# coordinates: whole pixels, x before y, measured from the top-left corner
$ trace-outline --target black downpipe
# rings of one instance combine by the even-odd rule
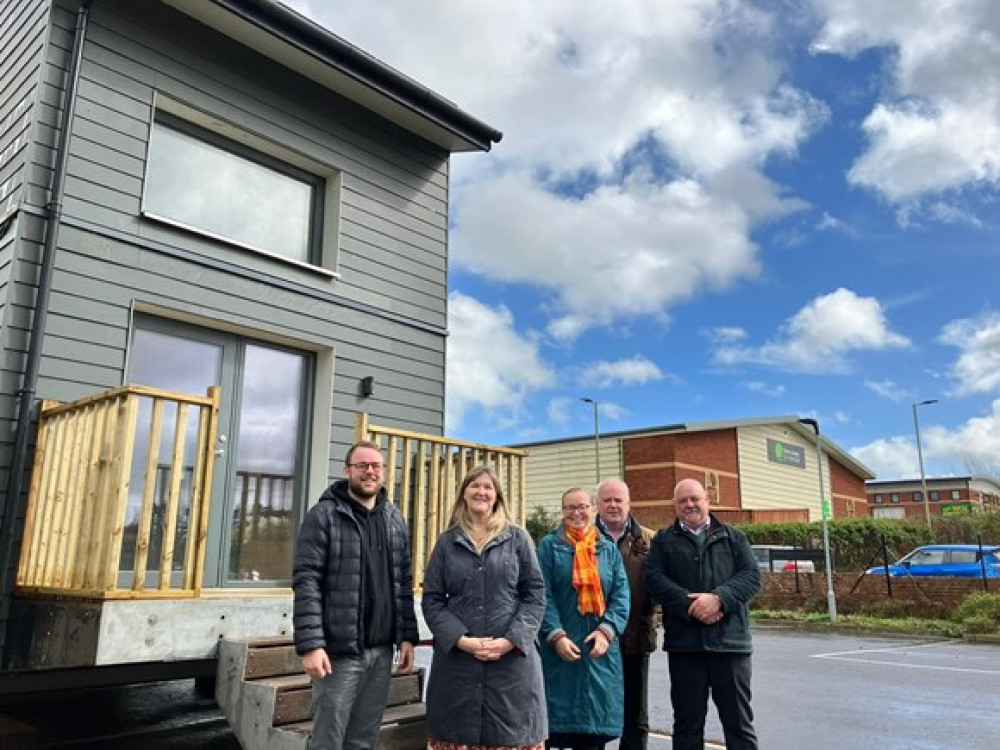
[[[12,569],[13,535],[22,489],[28,450],[28,435],[34,409],[41,354],[51,293],[57,243],[62,213],[62,204],[68,160],[70,132],[75,110],[84,39],[92,0],[81,0],[77,12],[72,51],[60,124],[59,137],[56,145],[54,174],[47,211],[47,223],[23,384],[18,393],[18,411],[10,471],[7,484],[0,547],[4,561],[3,598],[8,597],[7,576]]]

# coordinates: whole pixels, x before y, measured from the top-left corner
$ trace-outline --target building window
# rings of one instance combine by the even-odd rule
[[[895,503],[899,503],[900,501],[900,494],[898,493],[890,493],[890,502]]]
[[[144,215],[245,247],[306,264],[320,265],[325,180],[244,145],[160,111],[152,123],[143,196]]]
[[[961,498],[961,491],[959,490],[952,490],[950,495],[952,500],[960,500]]]
[[[939,491],[931,490],[933,491],[929,491],[929,499],[932,501],[939,501]]]
[[[913,494],[913,501],[916,502],[922,502],[923,500],[923,493],[920,491],[914,491]]]
[[[881,494],[875,494],[874,497],[874,502],[879,504],[883,503],[883,495]]]

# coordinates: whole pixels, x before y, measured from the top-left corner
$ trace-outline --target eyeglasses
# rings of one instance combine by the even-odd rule
[[[356,462],[348,464],[348,466],[356,470],[363,472],[370,470],[376,472],[381,472],[384,465],[379,462]]]
[[[567,514],[578,513],[586,511],[591,508],[591,504],[579,504],[573,505],[563,506],[563,512]]]

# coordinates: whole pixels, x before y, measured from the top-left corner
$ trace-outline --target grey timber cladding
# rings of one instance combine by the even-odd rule
[[[0,227],[16,211],[20,198],[23,175],[38,84],[40,63],[49,11],[46,0],[0,0],[0,46],[4,61],[0,73]]]
[[[440,434],[443,424],[445,328],[446,324],[448,153],[159,3],[101,0],[93,4],[84,52],[76,116],[72,132],[64,209],[37,397],[70,400],[122,383],[132,308],[154,311],[310,350],[334,352],[331,473],[339,476],[356,410],[370,411],[374,422]],[[157,96],[166,96],[327,167],[340,183],[335,275],[331,277],[140,217],[146,146]],[[75,4],[58,3],[45,81],[49,82],[38,154],[28,171],[26,197],[40,211],[46,199],[59,91],[56,86],[71,45]],[[360,401],[356,390],[359,377],[375,375],[376,397]],[[26,337],[27,311],[14,319],[14,327]],[[21,296],[31,298],[33,280],[25,279]]]

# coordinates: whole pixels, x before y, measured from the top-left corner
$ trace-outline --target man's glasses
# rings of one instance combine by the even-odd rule
[[[590,504],[579,504],[577,505],[573,505],[563,506],[563,512],[567,514],[577,513],[581,513],[590,509]]]
[[[348,464],[348,466],[358,471],[365,472],[369,470],[377,472],[381,472],[384,465],[379,462],[356,462]]]

